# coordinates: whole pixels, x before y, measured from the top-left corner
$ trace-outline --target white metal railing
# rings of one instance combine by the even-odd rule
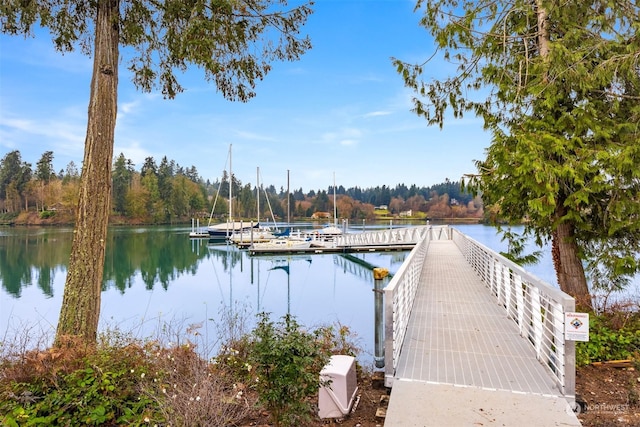
[[[419,226],[415,227],[408,227],[393,229],[388,229],[341,235],[337,237],[335,242],[338,247],[370,246],[383,245],[414,245],[421,241],[429,234],[432,240],[443,239],[447,239],[451,238],[447,234],[448,227],[441,226],[437,227],[427,226]]]
[[[521,336],[529,341],[536,351],[537,358],[550,372],[563,394],[571,398],[575,396],[575,343],[564,339],[564,325],[565,313],[575,311],[575,302],[574,298],[533,275],[501,255],[452,228],[452,237],[457,246],[505,311],[509,317],[518,325]]]
[[[443,227],[437,227],[438,232],[429,227],[430,232],[424,233],[423,237],[415,246],[384,290],[385,347],[384,351],[385,369],[385,387],[391,387],[397,366],[402,346],[406,332],[416,292],[420,281],[420,277],[430,241],[449,233],[442,233]]]

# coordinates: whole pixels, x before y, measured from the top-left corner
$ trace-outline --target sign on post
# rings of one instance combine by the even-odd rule
[[[565,339],[575,341],[589,341],[589,313],[566,312],[565,315]]]

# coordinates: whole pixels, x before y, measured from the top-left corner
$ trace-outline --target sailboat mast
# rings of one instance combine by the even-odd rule
[[[333,200],[334,210],[334,226],[338,227],[337,226],[337,215],[336,196],[336,188],[335,175],[335,171],[333,174],[333,194],[334,202]]]
[[[229,222],[232,223],[233,221],[233,202],[232,187],[233,187],[232,183],[233,179],[232,166],[232,144],[230,144],[229,149]]]
[[[256,183],[256,187],[257,207],[257,222],[259,225],[260,221],[260,194],[259,175],[259,167],[257,167]]]
[[[287,226],[290,226],[291,221],[290,220],[290,177],[289,179],[290,172],[291,171],[287,170]]]

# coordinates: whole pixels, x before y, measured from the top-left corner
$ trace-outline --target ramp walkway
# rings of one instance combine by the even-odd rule
[[[502,305],[489,290],[453,240],[432,240],[428,246],[393,380],[390,398],[384,425],[389,427],[412,426],[581,426],[553,376],[538,360],[536,351]]]

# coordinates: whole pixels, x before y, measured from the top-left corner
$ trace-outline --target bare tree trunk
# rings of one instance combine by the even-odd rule
[[[537,10],[538,43],[539,55],[547,61],[550,51],[550,38],[548,26],[548,13],[542,4],[542,0],[537,0],[536,4]]]
[[[576,302],[576,307],[581,310],[592,311],[592,302],[581,258],[579,256],[579,250],[574,238],[573,226],[570,222],[562,221],[558,225],[554,231],[552,237],[552,255],[558,282],[561,290],[575,298]],[[563,208],[557,208],[556,213],[556,218],[561,218],[563,214]]]
[[[56,343],[61,344],[63,336],[77,336],[88,343],[94,343],[97,336],[107,230],[110,207],[111,175],[117,107],[118,66],[119,46],[119,0],[99,0],[96,19],[94,60],[88,116],[87,131],[78,205],[78,212],[60,316],[56,336]]]

